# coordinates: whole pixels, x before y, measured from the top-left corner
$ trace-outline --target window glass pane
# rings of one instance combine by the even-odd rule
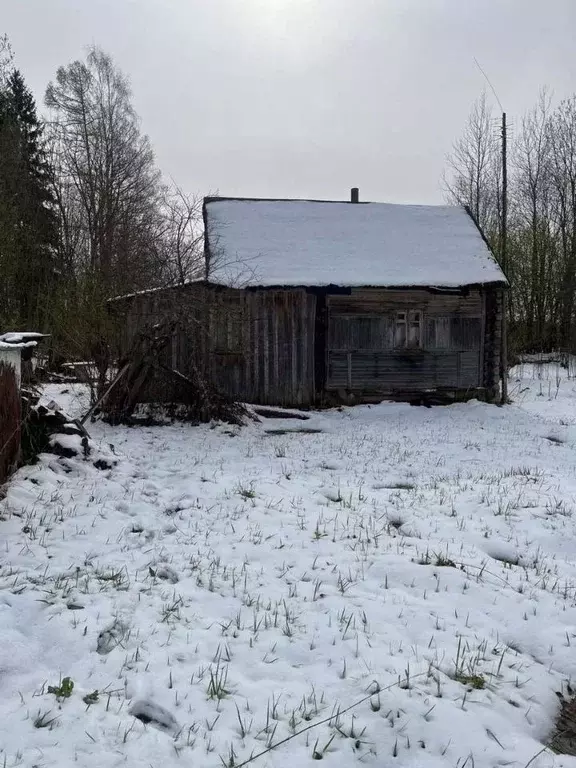
[[[397,322],[395,330],[395,342],[394,340],[395,347],[406,347],[406,322]]]
[[[413,347],[420,347],[420,323],[411,322],[409,325],[408,342],[408,346]]]

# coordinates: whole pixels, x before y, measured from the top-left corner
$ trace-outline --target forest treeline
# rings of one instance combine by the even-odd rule
[[[523,116],[514,120],[508,135],[508,228],[506,270],[511,286],[508,305],[510,346],[513,352],[537,352],[555,350],[576,351],[576,95],[555,104],[550,93],[545,88],[539,94],[533,107]],[[502,188],[502,166],[500,116],[490,107],[486,95],[482,95],[474,105],[462,134],[449,156],[445,182],[450,201],[468,205],[484,231],[497,257],[501,260]]]

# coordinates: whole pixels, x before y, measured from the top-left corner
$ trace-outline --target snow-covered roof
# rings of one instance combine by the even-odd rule
[[[422,286],[455,287],[474,284],[505,283],[506,279],[472,218],[464,207],[290,200],[256,200],[221,198],[208,198],[205,203],[207,229],[212,265],[209,278],[211,282],[234,286],[315,286],[330,285],[353,286]]]

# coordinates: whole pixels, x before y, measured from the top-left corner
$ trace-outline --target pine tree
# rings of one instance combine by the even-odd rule
[[[43,145],[43,127],[38,117],[34,98],[19,71],[15,69],[9,76],[0,97],[0,214],[0,257],[4,274],[7,275],[10,295],[5,298],[4,320],[21,327],[39,328],[45,325],[49,291],[55,277],[54,256],[58,233],[58,222],[50,189],[50,172]]]

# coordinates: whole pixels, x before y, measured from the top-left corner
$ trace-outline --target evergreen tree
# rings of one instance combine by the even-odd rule
[[[45,325],[49,295],[55,276],[54,256],[58,235],[58,222],[50,189],[50,172],[43,145],[43,127],[37,115],[35,101],[20,72],[15,69],[8,77],[0,96],[0,263],[7,288],[2,314],[4,322],[20,327],[39,328]]]

